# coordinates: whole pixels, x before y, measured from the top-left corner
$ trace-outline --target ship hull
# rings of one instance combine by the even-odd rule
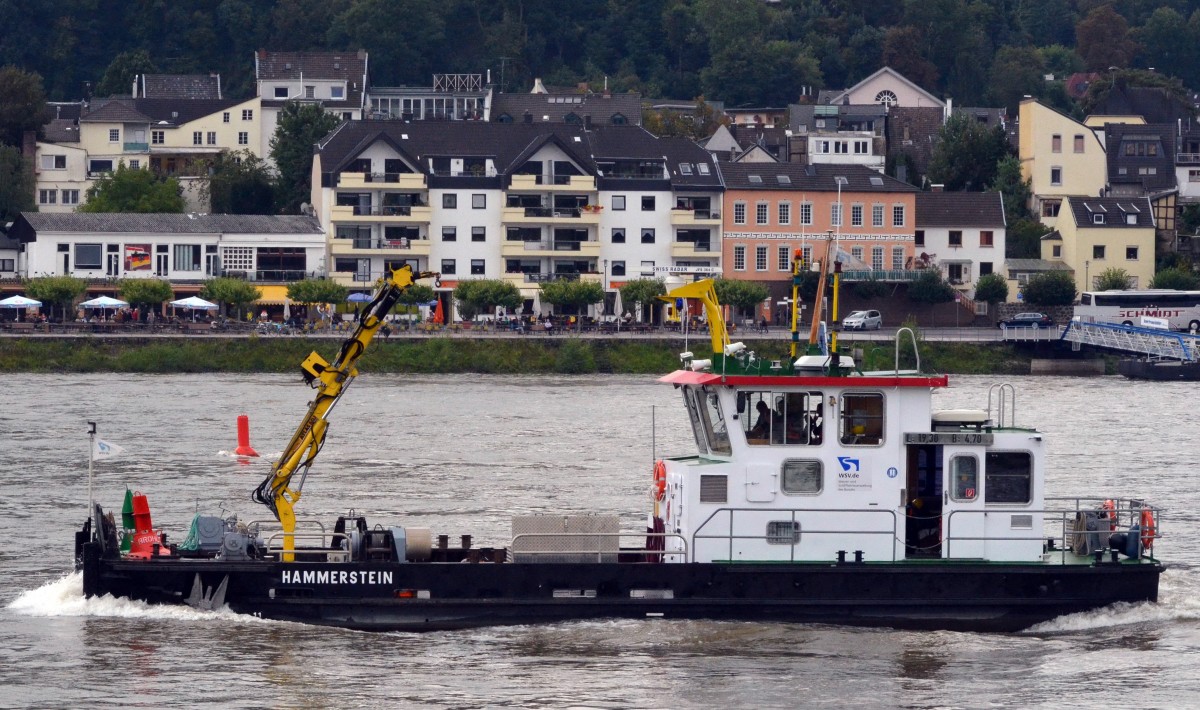
[[[264,618],[372,631],[420,631],[611,618],[701,619],[834,624],[979,631],[1015,631],[1066,614],[1085,611],[1117,602],[1156,601],[1161,564],[1145,560],[1080,564],[1020,564],[956,562],[667,564],[611,562],[579,563],[399,563],[393,562],[293,563],[165,558],[143,561],[103,557],[97,544],[88,542],[81,551],[86,596],[110,595],[158,604],[194,604],[198,579],[203,599],[211,602],[218,587],[225,586],[216,605],[224,604],[236,612]]]

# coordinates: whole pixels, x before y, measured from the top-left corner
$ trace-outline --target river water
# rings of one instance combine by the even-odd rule
[[[1200,574],[1194,561],[1200,545],[1200,494],[1190,462],[1197,438],[1193,384],[1132,382],[1117,378],[1009,378],[1017,386],[1017,422],[1046,432],[1050,461],[1047,494],[1139,495],[1168,508],[1156,552],[1170,563],[1157,605],[1120,606],[1056,620],[1021,634],[925,633],[804,625],[657,620],[572,623],[421,634],[370,634],[82,597],[80,577],[71,573],[72,536],[87,508],[87,420],[97,421],[101,437],[126,449],[121,455],[96,462],[95,496],[106,507],[119,508],[126,486],[148,494],[156,526],[182,540],[194,511],[238,513],[243,520],[270,516],[248,498],[304,411],[310,392],[296,377],[245,375],[23,375],[6,378],[10,392],[0,423],[0,502],[0,707],[140,706],[305,707],[882,707],[943,708],[1119,706],[1172,708],[1200,705]],[[351,507],[375,522],[430,526],[436,534],[473,534],[476,544],[505,544],[515,513],[618,514],[627,530],[644,525],[652,460],[694,447],[675,391],[646,377],[367,376],[356,382],[332,416],[328,441],[306,484],[298,512],[331,520]],[[957,377],[937,397],[937,408],[984,408],[991,378]],[[233,456],[236,415],[250,415],[252,443],[264,457],[261,463],[239,464]]]

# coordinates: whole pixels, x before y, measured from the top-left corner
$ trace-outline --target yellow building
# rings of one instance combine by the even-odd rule
[[[1019,107],[1019,152],[1023,177],[1030,180],[1033,195],[1031,208],[1047,226],[1056,226],[1063,199],[1070,196],[1094,196],[1102,194],[1107,182],[1107,167],[1105,146],[1100,137],[1089,127],[1032,99],[1024,99]]]
[[[1129,276],[1128,288],[1147,288],[1154,277],[1155,255],[1155,228],[1154,217],[1149,200],[1145,198],[1105,198],[1067,197],[1056,226],[1059,239],[1042,239],[1042,256],[1044,260],[1062,262],[1074,270],[1077,291],[1092,290],[1101,274],[1109,268],[1123,269]]]

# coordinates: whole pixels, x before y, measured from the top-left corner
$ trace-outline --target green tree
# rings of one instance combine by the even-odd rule
[[[95,94],[100,97],[107,97],[125,95],[130,95],[136,75],[160,72],[147,51],[139,49],[123,52],[115,56],[105,71],[101,80],[95,88]]]
[[[308,202],[311,198],[312,183],[313,145],[339,125],[340,119],[326,111],[319,104],[302,104],[298,102],[288,102],[279,113],[277,128],[270,142],[270,154],[278,172],[278,197],[281,213],[298,214],[302,203]]]
[[[268,164],[247,150],[219,154],[211,164],[209,176],[201,181],[200,197],[210,205],[210,211],[215,214],[275,214],[275,187],[273,175]]]
[[[1031,276],[1021,291],[1024,301],[1033,306],[1054,306],[1069,305],[1074,303],[1077,293],[1073,276],[1070,272],[1063,270],[1045,272]]]
[[[1180,268],[1161,269],[1154,277],[1149,288],[1162,289],[1191,290],[1200,289],[1200,275],[1190,269]]]
[[[24,71],[14,66],[0,67],[0,143],[12,146],[21,146],[24,133],[28,131],[40,131],[43,125],[52,118],[43,87],[42,78],[39,74]]]
[[[492,312],[499,306],[512,310],[517,308],[524,302],[519,290],[513,283],[500,279],[475,279],[460,281],[454,290],[453,295],[458,305],[458,309],[464,320],[472,320],[479,315]]]
[[[1101,272],[1096,278],[1096,283],[1093,290],[1101,291],[1112,290],[1121,290],[1129,288],[1130,276],[1126,270],[1116,267],[1111,267]]]
[[[714,287],[719,303],[729,305],[735,308],[735,314],[744,315],[748,312],[752,317],[757,318],[761,312],[761,307],[769,295],[769,289],[763,284],[756,282],[732,279],[719,278],[714,281]]]
[[[649,305],[654,304],[658,296],[666,294],[665,283],[662,279],[636,279],[627,282],[618,289],[624,309],[628,312],[633,312],[639,304],[648,317]]]
[[[54,317],[54,306],[60,306],[60,315],[66,319],[68,309],[72,308],[75,302],[86,292],[87,284],[85,280],[70,276],[49,276],[45,277],[35,277],[24,282],[24,289],[28,297],[35,299],[49,305],[50,317]]]
[[[1036,259],[1041,257],[1041,238],[1053,230],[1040,222],[1033,219],[1021,219],[1014,222],[1010,222],[1006,232],[1006,258],[1023,258]],[[1006,197],[1006,211],[1008,205]]]
[[[1143,27],[1135,32],[1144,50],[1144,59],[1148,64],[1182,79],[1186,85],[1194,85],[1200,65],[1200,54],[1197,49],[1200,40],[1195,33],[1195,27],[1175,9],[1170,7],[1160,7],[1154,11]]]
[[[908,26],[893,26],[886,31],[882,55],[883,64],[895,70],[923,88],[932,89],[937,86],[940,75],[939,68],[923,56],[925,41],[923,33],[917,28]]]
[[[163,303],[173,299],[173,291],[169,282],[160,279],[140,278],[125,278],[118,281],[118,293],[121,299],[126,301],[132,305],[143,309],[153,306],[159,306]]]
[[[1011,150],[1003,128],[999,127],[989,128],[966,114],[954,114],[939,131],[929,168],[929,178],[932,182],[944,184],[946,191],[982,191],[996,180],[999,161],[1009,155]]]
[[[936,268],[930,268],[923,271],[915,281],[911,282],[908,288],[908,298],[915,302],[933,304],[949,302],[955,299],[955,290],[943,277],[941,272]]]
[[[1007,282],[1000,274],[990,273],[982,276],[976,281],[975,290],[975,300],[992,304],[1007,301],[1009,291]]]
[[[1042,91],[1046,83],[1044,79],[1045,69],[1042,54],[1034,47],[1002,47],[996,54],[991,67],[988,92],[994,103],[1006,107],[1010,116],[1016,116],[1021,99],[1027,95],[1038,96]]]
[[[246,306],[253,303],[262,297],[261,290],[245,280],[226,277],[220,277],[206,281],[199,294],[200,298],[221,304],[234,306],[236,310],[236,316],[239,321],[244,317]]]
[[[294,302],[304,304],[340,304],[345,302],[348,295],[348,288],[333,281],[324,279],[306,279],[287,284],[287,297]]]
[[[997,166],[995,178],[989,186],[989,190],[1000,192],[1003,196],[1006,224],[1011,225],[1022,219],[1028,219],[1032,217],[1029,207],[1029,203],[1032,195],[1031,188],[1031,181],[1022,177],[1019,157],[1012,155],[1008,155],[1001,159]]]
[[[35,197],[36,180],[32,169],[32,157],[28,160],[24,158],[17,147],[0,145],[0,225],[13,221],[20,212],[37,212]]]
[[[1076,51],[1083,60],[1087,69],[1101,71],[1111,66],[1127,67],[1140,48],[1130,37],[1128,21],[1114,10],[1111,4],[1103,4],[1094,9],[1076,25]]]
[[[186,205],[179,182],[175,177],[160,178],[148,169],[127,168],[122,161],[115,172],[101,176],[87,191],[86,203],[77,208],[78,212],[103,213],[129,212],[134,213],[182,213]]]
[[[576,308],[581,313],[583,309],[590,305],[602,302],[604,298],[604,291],[602,285],[596,282],[557,280],[542,283],[540,287],[541,300],[550,303],[556,307],[570,306]],[[582,329],[582,320],[578,319],[577,323]]]

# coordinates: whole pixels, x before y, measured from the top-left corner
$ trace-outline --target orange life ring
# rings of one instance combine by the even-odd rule
[[[1110,527],[1110,531],[1116,529],[1117,519],[1117,515],[1115,503],[1112,499],[1108,499],[1103,502],[1102,509],[1104,516],[1108,518]]]
[[[1153,512],[1148,508],[1143,508],[1141,514],[1140,534],[1143,548],[1147,550],[1151,550],[1156,534],[1156,524]]]
[[[655,464],[653,471],[653,490],[656,501],[664,501],[666,488],[666,472],[665,463],[660,459]]]

